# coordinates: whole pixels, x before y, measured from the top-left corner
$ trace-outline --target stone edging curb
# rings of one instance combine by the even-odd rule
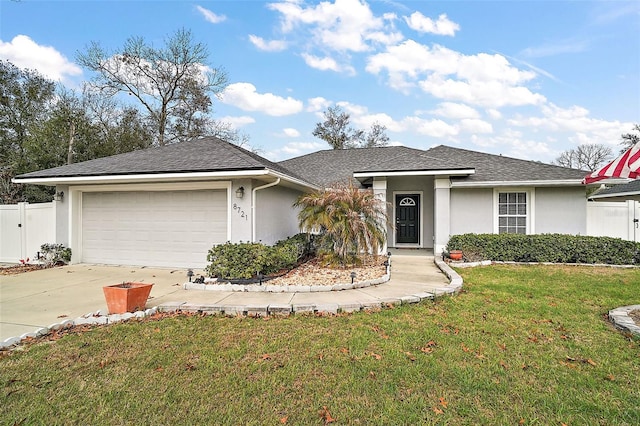
[[[266,284],[262,285],[258,284],[219,284],[183,283],[183,289],[188,290],[222,291],[241,292],[259,292],[282,293],[297,293],[324,292],[348,290],[368,287],[378,285],[386,282],[390,280],[390,266],[387,266],[387,270],[386,274],[379,278],[360,282],[329,285],[274,285]]]
[[[24,339],[40,337],[47,335],[54,331],[71,328],[75,326],[84,325],[105,325],[114,323],[127,321],[131,319],[139,319],[153,315],[158,312],[157,306],[143,311],[138,311],[131,313],[104,315],[101,310],[94,313],[90,313],[72,320],[68,319],[61,322],[52,324],[47,327],[39,328],[32,332],[22,334],[21,336],[11,337],[0,342],[0,350],[5,350],[17,345]]]
[[[310,304],[285,304],[227,305],[223,304],[205,305],[182,303],[166,303],[157,309],[163,312],[195,312],[214,315],[264,317],[272,315],[288,316],[292,314],[327,314],[350,313],[364,310],[379,309],[387,306],[418,303],[426,299],[432,300],[441,296],[455,294],[461,290],[463,283],[462,278],[444,262],[434,257],[434,263],[448,278],[450,282],[448,286],[438,287],[432,292],[424,292],[401,296],[385,298],[370,302],[339,303]],[[360,283],[356,283],[354,288],[359,288]]]
[[[640,310],[640,305],[630,305],[628,306],[620,307],[609,311],[609,318],[615,327],[623,331],[629,332],[640,336],[640,327],[637,326],[634,321],[629,315],[630,311]]]

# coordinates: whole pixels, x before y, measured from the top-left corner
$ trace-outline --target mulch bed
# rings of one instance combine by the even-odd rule
[[[19,265],[14,265],[6,267],[0,267],[0,275],[14,275],[33,271],[48,268],[53,266],[40,265],[30,264],[17,264]]]
[[[330,267],[322,265],[318,259],[314,258],[302,264],[285,274],[269,281],[268,284],[277,285],[327,285],[351,283],[351,272],[356,272],[355,281],[360,282],[380,278],[386,274],[386,267],[383,263],[387,260],[387,256],[363,256],[361,265],[356,265],[340,267]]]

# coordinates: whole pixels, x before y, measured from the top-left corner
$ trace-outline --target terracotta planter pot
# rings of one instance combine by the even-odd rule
[[[110,314],[119,314],[129,312],[133,312],[145,309],[147,300],[149,296],[153,284],[127,282],[119,284],[102,287],[108,308]]]
[[[461,250],[451,250],[449,253],[449,255],[450,259],[455,260],[462,260],[463,256],[463,254]]]

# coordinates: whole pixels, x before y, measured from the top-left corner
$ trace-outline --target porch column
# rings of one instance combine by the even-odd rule
[[[386,198],[387,190],[387,181],[386,177],[375,177],[373,181],[373,190],[374,196],[382,201],[386,206],[387,200],[387,196]],[[384,245],[381,249],[381,254],[386,253],[388,245],[388,239],[391,234],[394,230],[389,226],[387,226],[387,238]],[[393,213],[386,209],[387,216]]]
[[[438,177],[434,179],[434,253],[436,256],[442,253],[450,237],[450,181],[449,177],[442,178]]]

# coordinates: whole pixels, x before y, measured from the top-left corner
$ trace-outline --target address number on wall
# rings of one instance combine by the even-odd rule
[[[248,221],[248,216],[242,208],[235,203],[233,205],[233,209],[236,213],[240,215],[240,217],[246,219],[244,220]]]

